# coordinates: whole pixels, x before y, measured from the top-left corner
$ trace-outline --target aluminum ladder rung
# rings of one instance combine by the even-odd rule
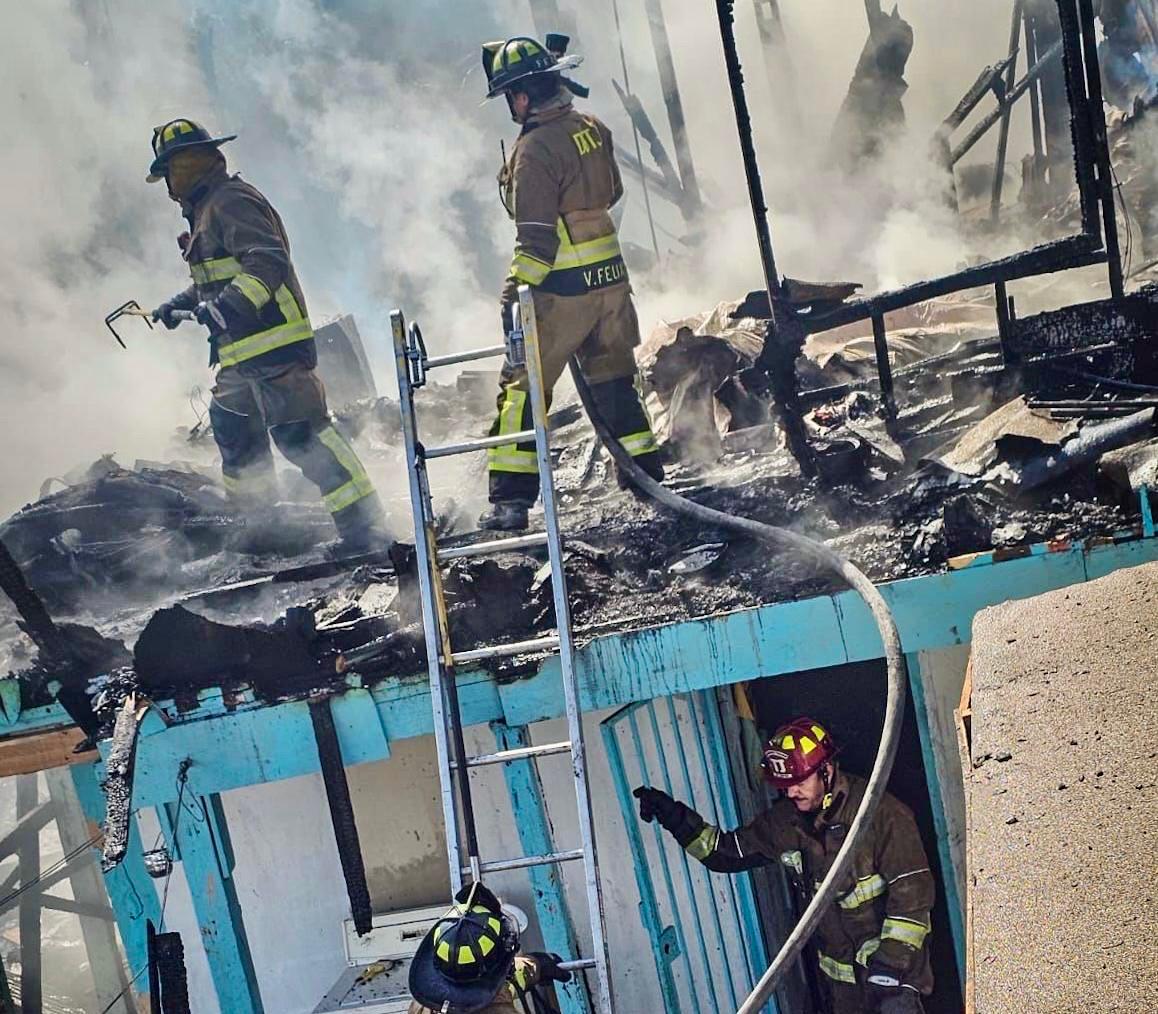
[[[547,854],[480,863],[480,872],[484,874],[508,871],[538,866],[555,865],[584,859],[585,854],[583,849],[575,849]],[[470,865],[462,868],[463,875],[470,875],[472,871]]]
[[[453,653],[451,659],[452,664],[457,666],[462,664],[490,658],[506,657],[557,649],[561,643],[557,634],[545,637]]]
[[[535,430],[518,431],[518,432],[457,443],[427,448],[422,451],[422,456],[427,459],[432,459],[457,455],[513,444],[535,442]]]
[[[546,545],[548,538],[546,531],[525,536],[484,541],[464,546],[437,550],[438,562],[443,563],[463,558],[506,552]]]
[[[507,349],[506,344],[493,345],[466,352],[452,354],[436,357],[427,358],[424,365],[426,370],[450,365],[506,355]]]
[[[467,767],[470,768],[553,755],[570,751],[572,743],[568,740],[559,742],[505,750],[490,754],[478,755],[467,759]],[[451,768],[457,770],[458,763],[452,761]]]

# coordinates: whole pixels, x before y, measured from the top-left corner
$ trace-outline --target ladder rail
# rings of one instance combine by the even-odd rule
[[[537,321],[531,286],[520,285],[518,294],[536,441],[536,453],[539,470],[550,564],[561,670],[575,787],[592,943],[598,982],[598,1009],[605,1014],[613,1012],[609,974],[609,959],[605,928],[605,911],[599,874],[579,691],[574,665],[574,647],[555,492],[551,465],[547,399],[543,380]]]
[[[434,553],[426,509],[425,466],[418,452],[417,425],[407,348],[407,339],[403,314],[395,309],[390,316],[400,400],[400,407],[411,503],[415,524],[415,543],[433,715],[433,727],[439,771],[441,800],[452,890],[455,894],[462,888],[462,865],[447,730],[447,704],[440,662],[442,647],[435,609],[435,590],[432,577],[438,572],[433,565]]]
[[[582,860],[593,954],[566,964],[575,970],[595,969],[598,988],[588,990],[595,1014],[613,1014],[603,895],[600,881],[579,687],[574,665],[574,646],[563,561],[563,548],[551,465],[547,395],[544,386],[532,289],[520,286],[517,310],[524,339],[533,428],[517,436],[533,436],[542,494],[546,534],[495,541],[493,549],[471,546],[439,551],[426,460],[486,448],[499,443],[496,437],[427,449],[419,441],[414,395],[430,368],[466,362],[507,351],[505,346],[429,358],[416,324],[407,329],[401,311],[392,311],[391,320],[412,511],[415,522],[416,550],[447,851],[452,887],[457,894],[468,874],[475,881],[487,873]],[[503,546],[547,545],[557,634],[528,641],[456,653],[452,651],[440,565],[455,559],[497,551]],[[563,742],[470,758],[466,753],[456,677],[456,664],[529,650],[558,649],[569,738]],[[470,781],[470,768],[569,752],[582,847],[483,863],[480,854]]]

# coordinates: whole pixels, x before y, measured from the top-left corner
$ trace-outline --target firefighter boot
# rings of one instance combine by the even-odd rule
[[[362,498],[331,515],[339,537],[337,541],[327,546],[327,554],[334,558],[340,558],[387,551],[394,541],[387,526],[382,507],[376,493]]]
[[[523,501],[502,500],[494,503],[490,511],[485,513],[479,518],[478,525],[480,529],[500,531],[525,531],[528,526],[528,513],[530,505]]]

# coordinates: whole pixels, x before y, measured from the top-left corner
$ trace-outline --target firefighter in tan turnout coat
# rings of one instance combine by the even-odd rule
[[[922,1014],[921,996],[932,992],[933,980],[926,941],[934,898],[934,879],[911,811],[893,796],[884,795],[865,841],[855,853],[852,872],[815,933],[819,964],[833,1014]],[[713,871],[735,873],[781,862],[792,880],[810,897],[830,870],[862,799],[866,785],[865,779],[839,771],[834,761],[837,750],[829,732],[815,720],[799,717],[781,727],[766,744],[762,764],[766,779],[785,794],[748,825],[729,833],[709,824],[689,807],[650,787],[636,788],[642,820],[658,820],[689,854]]]
[[[617,234],[609,210],[624,194],[609,129],[600,120],[574,110],[571,97],[587,90],[560,75],[580,60],[562,55],[565,37],[548,36],[549,48],[531,38],[516,38],[483,46],[483,62],[491,97],[505,94],[514,120],[523,127],[498,180],[503,201],[516,226],[515,252],[502,294],[504,332],[511,329],[511,313],[519,284],[533,285],[544,381],[548,395],[572,355],[577,355],[601,412],[617,437],[638,464],[657,479],[663,478],[657,445],[638,390],[634,349],[640,342],[639,327]],[[527,526],[527,511],[540,492],[534,443],[502,445],[489,451],[489,498],[493,508],[479,520],[483,528],[521,530]],[[526,371],[507,366],[503,372],[493,436],[532,429]]]

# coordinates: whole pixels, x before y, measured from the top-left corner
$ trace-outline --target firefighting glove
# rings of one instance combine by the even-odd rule
[[[155,308],[150,314],[152,321],[162,323],[169,331],[178,327],[180,322],[172,317],[172,311],[182,309],[190,309],[190,307],[182,304],[180,297],[174,297]]]
[[[563,960],[561,956],[555,953],[537,952],[530,952],[527,956],[534,960],[539,972],[541,981],[556,981],[565,983],[571,981],[573,973],[558,967]]]
[[[649,823],[657,819],[661,825],[667,827],[668,823],[676,816],[680,804],[667,794],[662,791],[646,786],[639,786],[633,792],[634,797],[639,800],[639,809],[640,819]]]
[[[502,332],[505,337],[510,335],[514,328],[513,319],[513,303],[506,302],[502,304],[501,309]]]
[[[902,985],[899,972],[879,959],[873,958],[868,962],[865,988],[866,996],[869,1001],[871,1010],[878,1010],[886,1000],[897,997],[902,989]]]

